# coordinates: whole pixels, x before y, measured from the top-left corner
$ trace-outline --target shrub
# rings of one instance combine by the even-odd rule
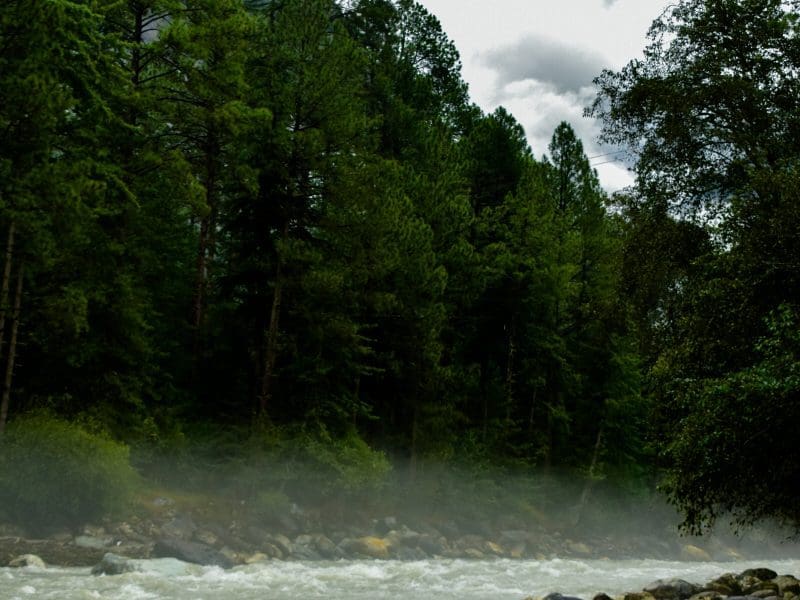
[[[77,426],[44,413],[12,421],[0,443],[0,499],[7,515],[32,532],[43,533],[58,527],[72,527],[122,510],[127,504],[138,480],[138,476],[129,463],[129,451],[127,447],[100,434],[91,433]]]

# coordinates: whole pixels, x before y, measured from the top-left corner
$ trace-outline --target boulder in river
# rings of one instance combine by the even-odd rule
[[[658,600],[686,600],[701,590],[700,587],[681,579],[675,578],[671,579],[659,579],[646,586],[643,591],[649,593]]]
[[[124,573],[138,571],[139,569],[135,562],[128,558],[111,553],[106,553],[103,557],[100,563],[94,566],[90,572],[94,575],[119,575]]]
[[[751,568],[753,569],[748,569],[739,574],[739,578],[754,577],[760,580],[764,581],[773,580],[778,576],[776,572],[770,569],[766,568]]]
[[[28,567],[45,568],[46,566],[44,561],[39,556],[32,554],[24,554],[19,556],[18,556],[9,562],[8,566],[14,568]]]
[[[796,595],[800,594],[800,581],[791,575],[781,575],[773,579],[774,583],[777,584],[780,596],[785,596],[788,594]]]
[[[367,536],[355,539],[350,538],[342,541],[339,546],[346,554],[352,554],[365,556],[370,558],[385,559],[389,559],[389,547],[384,539],[376,537]]]
[[[713,560],[707,551],[697,546],[690,544],[686,544],[681,549],[680,556],[681,560],[697,562],[707,562]]]
[[[234,563],[229,558],[212,547],[206,545],[201,543],[173,538],[164,538],[157,541],[153,549],[153,557],[172,557],[186,562],[203,565],[208,565],[219,566],[226,569],[234,566]]]

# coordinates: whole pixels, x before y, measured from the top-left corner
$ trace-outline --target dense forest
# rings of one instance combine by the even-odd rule
[[[493,464],[512,469],[564,469],[587,476],[659,480],[695,528],[730,510],[743,522],[769,515],[800,524],[800,457],[794,427],[800,415],[800,262],[800,2],[772,0],[682,0],[654,21],[643,56],[620,70],[597,74],[598,97],[586,114],[603,122],[603,141],[627,151],[637,184],[613,197],[604,192],[571,125],[563,122],[554,132],[546,157],[534,157],[519,123],[503,108],[486,115],[470,101],[456,49],[435,17],[412,0],[4,0],[0,5],[0,238],[4,247],[0,300],[0,347],[3,376],[0,453],[10,454],[15,427],[57,419],[128,445],[143,471],[177,448],[209,439],[220,456],[259,439],[292,440],[341,469],[355,460],[381,470],[387,457],[413,472],[428,463]]]

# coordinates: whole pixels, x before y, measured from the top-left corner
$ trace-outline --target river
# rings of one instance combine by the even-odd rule
[[[86,568],[46,568],[0,569],[0,598],[10,600],[50,599],[67,600],[101,599],[130,600],[198,600],[361,599],[499,599],[520,600],[528,595],[539,596],[556,591],[589,599],[600,590],[611,595],[638,590],[656,578],[679,577],[695,583],[703,583],[726,572],[739,572],[749,567],[767,566],[781,574],[800,574],[800,560],[775,560],[709,563],[696,563],[649,560],[584,560],[556,559],[540,561],[506,560],[480,561],[454,560],[430,560],[414,562],[379,561],[315,562],[275,562],[240,567],[227,571],[214,567],[200,567],[169,559],[142,561],[143,571],[115,576],[92,576]]]

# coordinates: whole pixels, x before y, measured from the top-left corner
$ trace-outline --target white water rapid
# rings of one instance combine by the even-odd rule
[[[0,598],[7,600],[55,599],[62,600],[106,599],[125,600],[189,600],[370,599],[499,599],[520,600],[528,595],[539,596],[555,591],[588,599],[600,591],[613,595],[638,590],[657,578],[679,577],[700,585],[726,572],[739,572],[749,567],[766,566],[780,573],[800,575],[800,560],[775,560],[710,563],[695,563],[649,560],[579,560],[557,559],[539,561],[507,560],[481,561],[451,560],[430,560],[414,562],[379,561],[306,562],[274,562],[240,567],[227,571],[218,568],[189,565],[172,559],[143,561],[143,571],[114,576],[91,576],[88,569],[40,568],[0,569]]]

